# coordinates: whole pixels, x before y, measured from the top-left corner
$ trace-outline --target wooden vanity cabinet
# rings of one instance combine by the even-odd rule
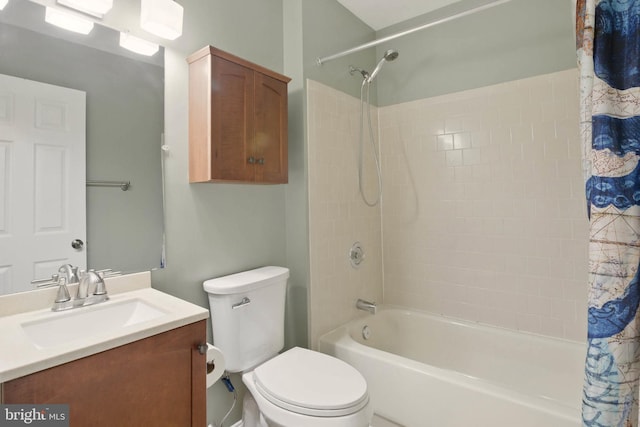
[[[203,320],[179,328],[10,381],[3,384],[2,401],[7,404],[69,404],[71,426],[113,427],[168,426],[206,426],[206,369],[205,356],[198,353],[197,344],[206,342],[206,324]]]
[[[187,58],[189,66],[189,182],[232,182],[280,184],[288,181],[288,153],[287,128],[288,101],[287,86],[289,78],[208,45]]]

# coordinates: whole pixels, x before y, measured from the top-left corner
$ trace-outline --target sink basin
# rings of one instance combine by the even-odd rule
[[[139,299],[132,299],[118,302],[110,302],[79,308],[66,312],[52,312],[45,317],[37,320],[24,322],[20,325],[28,337],[35,346],[42,349],[53,347],[88,337],[104,335],[150,320],[163,316],[166,312]]]

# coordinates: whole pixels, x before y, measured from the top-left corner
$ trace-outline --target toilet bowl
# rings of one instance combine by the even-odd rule
[[[367,427],[373,415],[365,379],[357,370],[343,361],[325,354],[297,347],[278,354],[284,345],[284,303],[289,270],[281,267],[263,267],[257,269],[205,281],[203,286],[209,297],[214,344],[224,353],[228,372],[242,372],[242,379],[256,404],[259,414],[251,413],[252,404],[246,405],[243,417],[243,427],[262,427],[265,421],[269,427]]]
[[[355,368],[336,358],[306,349],[295,347],[268,361],[242,376],[243,381],[251,393],[269,425],[274,426],[335,427],[368,426],[372,416],[372,412],[365,380]]]

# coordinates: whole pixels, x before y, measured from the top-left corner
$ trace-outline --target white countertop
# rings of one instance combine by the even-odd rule
[[[121,328],[116,331],[101,331],[101,325],[96,324],[92,335],[44,348],[40,348],[31,341],[22,327],[23,323],[56,315],[64,316],[71,312],[88,308],[81,308],[55,313],[51,311],[50,307],[1,316],[0,321],[0,384],[32,373],[91,355],[208,318],[209,310],[149,287],[144,287],[113,294],[106,283],[110,298],[108,302],[98,303],[94,307],[120,303],[129,299],[140,299],[161,310],[166,313],[160,317]]]

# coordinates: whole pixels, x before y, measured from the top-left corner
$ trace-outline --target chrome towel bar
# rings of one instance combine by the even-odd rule
[[[130,181],[105,181],[91,180],[87,180],[86,183],[87,186],[113,187],[120,187],[122,191],[127,191],[130,187],[131,184]]]

